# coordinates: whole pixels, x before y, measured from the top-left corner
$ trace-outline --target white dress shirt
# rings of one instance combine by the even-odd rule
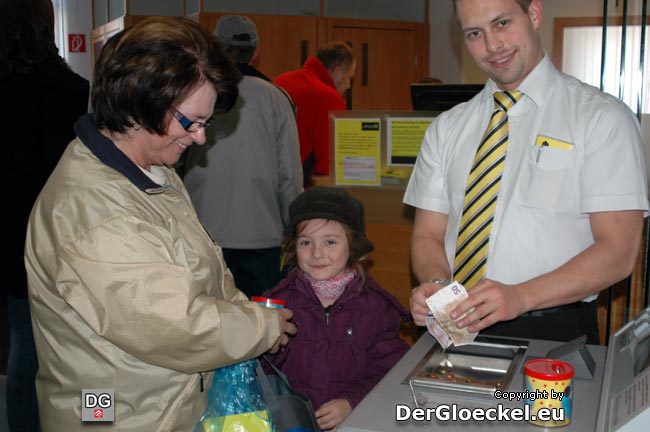
[[[554,270],[594,243],[588,213],[604,211],[637,210],[648,210],[648,195],[643,145],[638,122],[629,108],[617,99],[558,71],[546,55],[519,88],[525,95],[509,112],[509,144],[490,238],[487,267],[487,278],[508,284],[516,284]],[[491,79],[482,91],[473,99],[437,116],[426,132],[414,170],[405,193],[404,202],[418,208],[448,214],[445,244],[447,258],[452,269],[467,179],[476,149],[493,110],[493,93],[499,90]]]

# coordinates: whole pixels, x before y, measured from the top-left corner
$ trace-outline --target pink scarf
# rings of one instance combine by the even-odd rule
[[[325,280],[315,280],[305,273],[305,276],[309,281],[317,297],[323,302],[332,302],[337,300],[343,293],[348,284],[356,276],[356,271],[348,268],[341,274],[333,278]]]

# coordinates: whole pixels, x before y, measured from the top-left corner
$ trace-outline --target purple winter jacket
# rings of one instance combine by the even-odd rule
[[[367,274],[363,285],[359,274],[351,281],[340,298],[326,310],[321,304],[302,271],[294,270],[273,289],[267,292],[266,296],[287,301],[287,307],[293,311],[293,321],[298,328],[296,337],[291,340],[287,346],[274,355],[266,356],[286,374],[293,389],[311,399],[315,411],[323,404],[337,398],[348,400],[353,409],[410,348],[397,334],[402,320],[411,320],[410,315],[398,301]]]

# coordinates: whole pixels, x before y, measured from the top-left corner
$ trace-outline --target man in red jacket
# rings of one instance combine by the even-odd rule
[[[317,53],[315,57],[308,58],[301,69],[287,72],[278,76],[274,82],[288,92],[297,107],[297,125],[299,134],[304,183],[305,187],[310,186],[312,174],[329,175],[329,131],[328,112],[332,110],[346,110],[346,105],[342,96],[350,87],[356,68],[356,61],[349,45],[340,41],[334,41],[323,46]]]

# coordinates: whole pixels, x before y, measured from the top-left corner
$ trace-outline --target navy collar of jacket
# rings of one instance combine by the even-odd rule
[[[101,162],[114,169],[123,175],[136,186],[143,191],[148,192],[162,187],[153,181],[114,144],[112,140],[101,134],[97,125],[92,118],[92,114],[89,113],[84,115],[78,120],[74,126],[75,132],[82,142]]]

